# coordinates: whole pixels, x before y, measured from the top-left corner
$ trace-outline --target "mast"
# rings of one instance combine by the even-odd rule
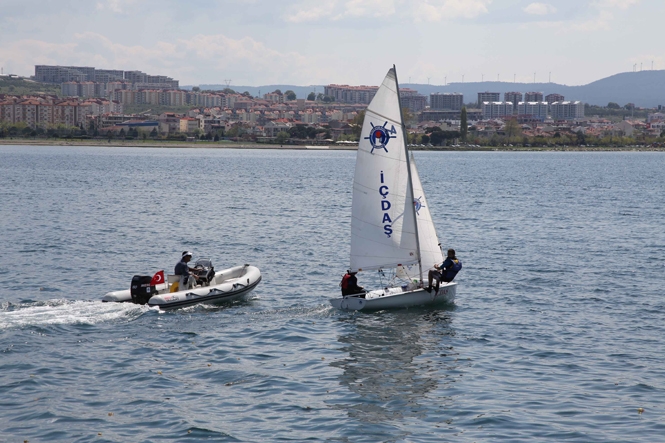
[[[407,174],[408,178],[407,183],[408,188],[411,193],[411,200],[409,203],[413,219],[416,239],[416,246],[420,279],[420,283],[423,284],[423,276],[421,258],[420,242],[415,208],[413,200],[414,198],[412,178],[408,147],[408,141],[406,128],[405,126],[398,80],[395,65],[393,65],[393,70],[395,75],[395,79],[400,115],[404,144],[405,154],[407,166]]]

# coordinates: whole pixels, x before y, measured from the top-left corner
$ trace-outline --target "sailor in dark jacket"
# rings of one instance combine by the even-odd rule
[[[349,270],[344,276],[340,284],[343,296],[364,293],[364,288],[359,286],[358,285],[357,278],[356,276],[357,272],[353,272]]]
[[[462,263],[456,256],[455,249],[448,249],[447,253],[447,257],[441,265],[434,264],[434,270],[430,270],[428,274],[428,286],[427,291],[431,293],[432,287],[432,281],[436,279],[436,285],[435,289],[437,294],[439,289],[440,281],[447,283],[452,282],[459,271],[462,267]]]

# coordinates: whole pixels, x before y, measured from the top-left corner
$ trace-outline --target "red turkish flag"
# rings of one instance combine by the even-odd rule
[[[150,283],[151,286],[157,286],[155,285],[161,284],[165,282],[164,271],[165,270],[159,270],[153,277]]]

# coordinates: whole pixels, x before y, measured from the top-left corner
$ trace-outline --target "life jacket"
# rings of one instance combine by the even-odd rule
[[[348,289],[349,285],[349,280],[351,276],[351,275],[347,273],[347,274],[344,275],[340,283],[340,287],[343,289]]]
[[[451,259],[453,263],[453,265],[449,267],[444,271],[442,271],[445,280],[450,281],[452,281],[460,270],[462,269],[462,264],[461,260],[457,259]]]

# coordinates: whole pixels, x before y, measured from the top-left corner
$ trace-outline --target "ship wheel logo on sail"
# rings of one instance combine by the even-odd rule
[[[369,141],[372,146],[372,150],[369,152],[372,153],[376,149],[383,149],[387,153],[388,151],[386,147],[391,138],[396,138],[396,135],[389,135],[392,134],[396,134],[397,132],[393,124],[389,130],[386,126],[388,123],[387,121],[381,126],[374,126],[374,124],[370,122],[372,128],[368,137],[364,137]]]
[[[422,197],[423,196],[416,198],[415,197],[413,201],[415,210],[416,211],[416,215],[420,215],[419,213],[420,209],[425,207],[420,200]]]

